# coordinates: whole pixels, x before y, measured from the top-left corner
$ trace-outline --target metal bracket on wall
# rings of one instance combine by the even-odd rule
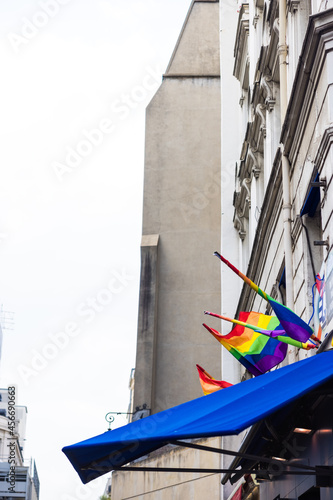
[[[327,188],[327,183],[326,178],[323,178],[318,181],[313,181],[310,183],[311,187],[316,188],[318,188],[322,187],[324,191],[324,194],[326,194]]]
[[[328,251],[330,247],[329,241],[329,237],[325,240],[316,240],[313,242],[315,246],[326,246],[327,250]]]
[[[135,412],[109,412],[105,415],[105,419],[109,424],[108,431],[111,431],[111,424],[114,422],[115,418],[113,415],[133,415],[139,411],[145,412],[150,411],[150,407],[149,409],[148,406],[146,403],[142,405],[142,408],[138,406],[137,408],[136,406]],[[142,418],[143,418],[143,416],[139,417]]]

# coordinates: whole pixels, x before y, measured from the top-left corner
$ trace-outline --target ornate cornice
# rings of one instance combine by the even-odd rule
[[[287,8],[289,12],[294,13],[299,9],[300,0],[288,0],[287,3]]]
[[[266,117],[264,113],[265,110],[266,112],[266,106],[262,104],[258,104],[256,107],[256,114],[260,117],[261,121],[261,123],[260,130],[263,135],[264,139],[266,136]]]
[[[247,178],[243,179],[242,185],[245,189],[246,193],[245,203],[246,203],[248,209],[252,208],[251,207],[251,192],[250,188],[251,184],[251,178]]]
[[[234,54],[235,60],[233,73],[236,78],[243,83],[244,76],[246,71],[247,60],[248,56],[248,47],[249,25],[249,5],[245,3],[241,6],[239,14],[235,45],[234,50]]]
[[[294,253],[295,247],[296,245],[302,229],[301,219],[300,216],[297,216],[293,222],[292,227],[291,233],[292,243],[292,250]]]
[[[304,135],[304,129],[308,121],[319,79],[322,75],[322,69],[327,53],[332,50],[333,38],[333,9],[329,9],[310,17],[308,28],[305,37],[301,54],[299,60],[290,97],[285,120],[283,124],[280,141],[284,144],[284,152],[288,156],[291,163],[298,150]],[[333,82],[327,81],[327,87]]]
[[[238,230],[239,236],[241,240],[244,240],[246,236],[245,224],[244,223],[244,215],[243,215],[236,210],[235,209],[234,220],[234,227]]]
[[[265,104],[268,111],[271,112],[273,109],[276,101],[274,97],[273,87],[273,83],[271,77],[266,76],[262,75],[260,83],[260,86],[263,91],[265,95]]]
[[[248,267],[246,275],[256,283],[260,283],[261,279],[262,271],[265,265],[266,253],[280,212],[282,201],[282,186],[281,163],[281,153],[278,149],[274,162],[264,199],[256,231]],[[246,284],[243,287],[237,309],[236,315],[243,310],[248,310],[252,308],[255,295]]]
[[[255,0],[255,5],[258,9],[263,10],[264,6],[264,0]]]
[[[249,148],[248,150],[248,154],[249,162],[251,159],[252,163],[252,167],[251,170],[255,178],[258,179],[262,168],[263,161],[263,157],[259,152],[254,150],[253,148]]]
[[[314,160],[314,165],[315,163],[317,171],[320,173],[322,169],[328,153],[330,149],[333,142],[333,126],[327,128],[322,136],[320,144],[317,150],[317,153]]]

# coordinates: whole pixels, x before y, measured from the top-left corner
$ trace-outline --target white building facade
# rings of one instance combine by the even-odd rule
[[[333,1],[254,0],[240,3],[230,0],[220,1],[221,25],[222,135],[222,173],[230,171],[230,165],[234,166],[234,195],[230,197],[230,185],[222,183],[222,205],[228,208],[222,222],[222,253],[253,281],[274,298],[296,312],[305,322],[309,321],[322,340],[326,337],[327,349],[332,347],[329,335],[333,327],[331,294],[332,284],[333,200],[332,177],[333,173],[331,144],[333,117],[332,97],[333,69],[332,51],[333,31]],[[241,498],[256,498],[273,499],[284,498],[320,500],[332,498],[333,490],[329,487],[316,487],[316,478],[277,479],[242,489],[238,480],[244,481],[242,474],[224,476],[223,498],[227,499],[237,494]],[[256,311],[270,314],[271,310],[263,299],[252,291],[227,269],[222,269],[222,311],[227,315],[237,317],[240,311]],[[319,444],[318,463],[333,464],[331,421],[329,425],[321,416],[327,407],[319,407],[314,417],[317,429],[299,457],[310,463]],[[227,351],[222,351],[223,378],[238,383],[249,376],[243,367],[233,360]],[[260,441],[252,428],[245,436],[224,438],[224,447],[236,449],[242,444],[242,451],[255,450]],[[284,364],[295,362],[315,353],[290,347]],[[315,284],[317,275],[326,285],[326,297],[318,297]],[[231,223],[237,235],[237,242],[229,236]],[[325,447],[320,435],[325,425],[327,441]],[[224,459],[224,466],[230,465],[230,459]],[[242,462],[233,460],[233,468]],[[229,39],[233,30],[233,41]],[[223,223],[229,230],[223,229]]]
[[[19,406],[15,404],[16,398],[16,387],[5,389],[0,389],[0,500],[39,500],[39,478],[34,460],[29,460],[28,466],[24,458],[24,449],[27,409],[25,406]]]

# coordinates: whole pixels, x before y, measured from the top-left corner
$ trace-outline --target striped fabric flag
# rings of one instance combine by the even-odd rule
[[[317,331],[317,336],[320,341],[322,336],[323,328],[326,324],[326,314],[325,310],[326,308],[325,285],[325,275],[324,273],[322,279],[318,273],[316,276],[315,286],[319,295],[316,294],[318,307],[317,316],[322,316],[322,318],[315,320],[315,328],[318,324]],[[312,318],[315,313],[315,298],[313,295],[312,299],[313,307],[313,311]],[[313,287],[312,289],[312,295],[313,293]]]
[[[218,252],[214,252],[215,255],[240,277],[257,293],[269,303],[281,324],[283,329],[289,337],[304,343],[311,337],[315,340],[319,340],[314,336],[312,328],[308,325],[297,315],[291,310],[278,302],[260,288],[222,256]]]
[[[280,323],[276,330],[270,330],[264,329],[259,325],[264,325],[269,322],[264,320],[270,316],[260,315],[261,321],[255,321],[256,325],[252,324],[248,322],[244,322],[216,314],[208,311],[203,311],[208,315],[230,322],[234,324],[239,325],[266,336],[275,338],[280,341],[285,343],[305,350],[316,349],[318,346],[310,341],[311,342],[304,343],[287,336],[285,331],[281,329]],[[252,312],[251,314],[253,315],[260,314]],[[251,313],[243,313],[245,314],[249,314]]]
[[[204,324],[203,326],[251,373],[256,376],[265,373],[283,361],[286,355],[288,345],[272,337],[266,336],[240,325],[236,325],[229,334],[223,335],[216,330],[211,328]],[[254,312],[241,312],[239,318],[240,321],[253,324],[259,328],[264,328],[264,324],[271,330],[280,330],[281,327],[277,318]]]
[[[196,366],[199,374],[199,378],[200,382],[204,395],[207,395],[217,391],[223,388],[225,388],[230,386],[233,385],[227,382],[215,380],[214,378],[199,365],[197,364]]]
[[[285,306],[281,304],[271,297],[267,295],[268,299],[267,299],[280,322],[287,335],[292,338],[301,342],[306,343],[313,336],[313,332],[312,328],[308,325],[297,315],[291,310]]]

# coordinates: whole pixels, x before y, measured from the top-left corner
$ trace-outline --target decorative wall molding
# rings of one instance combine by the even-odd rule
[[[262,206],[249,261],[247,272],[245,274],[256,283],[260,283],[261,279],[262,271],[265,265],[266,256],[262,249],[268,249],[273,234],[282,209],[282,184],[281,161],[281,152],[279,149],[276,155]],[[241,294],[236,313],[237,316],[241,310],[251,310],[256,294],[249,290],[247,286],[244,286]]]
[[[266,112],[266,106],[262,104],[258,104],[255,110],[257,115],[260,117],[261,121],[261,128],[260,126],[261,132],[263,133],[264,139],[266,136],[266,117],[264,113],[265,110]]]
[[[291,231],[292,245],[292,251],[294,252],[296,244],[297,244],[302,229],[301,218],[300,216],[297,216],[293,222]]]
[[[250,188],[251,184],[251,178],[244,178],[242,184],[242,185],[245,189],[247,194],[245,201],[249,210],[251,207],[251,192]]]
[[[310,16],[309,24],[305,37],[296,72],[293,86],[289,101],[285,120],[282,127],[281,137],[281,141],[284,145],[284,152],[289,158],[291,164],[293,160],[299,149],[300,143],[303,140],[304,132],[312,107],[319,79],[322,75],[322,68],[328,53],[332,50],[333,36],[333,9],[330,9],[314,16]],[[327,81],[328,88],[333,82]]]
[[[314,164],[315,164],[318,171],[320,173],[322,169],[326,159],[328,153],[331,147],[333,140],[333,126],[330,126],[325,130],[323,135],[314,160]]]
[[[262,75],[260,85],[264,92],[265,96],[265,104],[268,111],[271,112],[274,108],[276,101],[274,97],[273,87],[273,83],[272,78],[264,75]]]
[[[239,236],[242,241],[245,239],[246,235],[246,233],[244,221],[244,215],[240,214],[236,209],[234,217],[234,225],[237,230],[238,230]]]
[[[258,179],[260,175],[260,173],[262,169],[263,160],[263,156],[257,151],[253,150],[253,148],[249,148],[248,151],[248,157],[253,160],[252,161],[252,168],[251,170],[255,178]]]
[[[287,7],[288,11],[292,13],[293,15],[299,8],[300,0],[288,0],[287,3]]]
[[[239,15],[234,53],[235,60],[233,73],[236,78],[241,82],[243,87],[243,82],[248,62],[248,47],[249,25],[249,4],[245,3],[240,7]]]

